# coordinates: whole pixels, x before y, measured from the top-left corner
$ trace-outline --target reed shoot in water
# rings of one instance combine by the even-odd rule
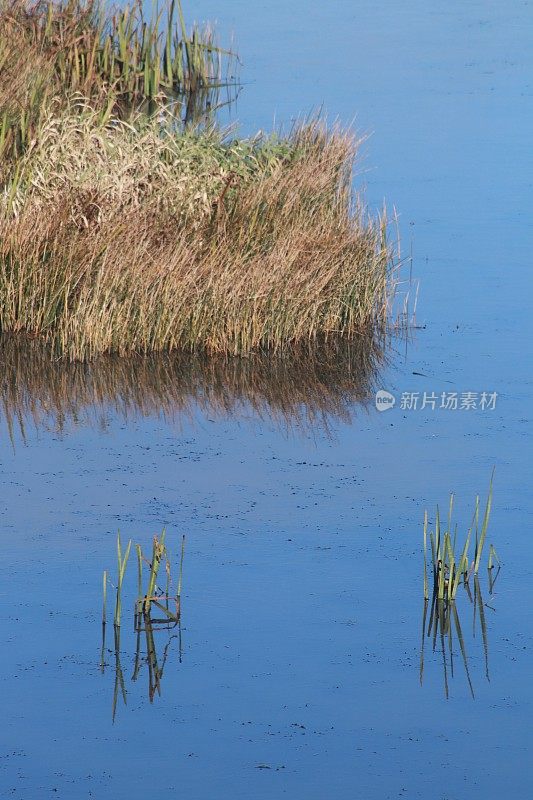
[[[450,496],[446,530],[442,531],[439,508],[437,506],[435,521],[435,530],[429,532],[433,578],[433,589],[438,600],[454,601],[461,581],[467,584],[471,574],[477,575],[478,573],[487,533],[492,506],[494,470],[490,481],[481,530],[479,530],[479,496],[477,496],[472,523],[468,529],[460,555],[456,556],[457,536],[457,525],[452,535],[452,518],[454,502],[454,494]],[[424,514],[423,537],[423,550],[424,564],[423,583],[424,599],[429,599],[427,568],[427,543],[428,517],[427,510]],[[498,559],[493,545],[490,545],[488,568],[492,569],[494,561]],[[474,558],[470,562],[469,551],[472,533],[475,529],[475,547]]]

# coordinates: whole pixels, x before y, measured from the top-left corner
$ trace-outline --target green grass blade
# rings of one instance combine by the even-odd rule
[[[454,501],[454,495],[452,492],[450,495],[449,507],[448,518],[447,532],[451,535],[451,525],[453,509]]]
[[[106,623],[106,616],[107,594],[107,572],[108,571],[104,570],[103,575],[103,598],[102,619],[102,623],[105,627]]]
[[[156,600],[152,600],[152,603],[164,613],[168,618],[174,622],[178,622],[178,618],[176,614],[172,613],[167,607]]]
[[[436,545],[437,557],[438,561],[442,561],[442,545],[441,540],[440,519],[440,515],[439,508],[437,505],[436,516],[435,533],[436,541]]]
[[[458,587],[461,577],[468,569],[468,553],[471,535],[472,533],[472,525],[468,531],[467,537],[463,549],[461,556],[454,578],[452,590],[451,599],[455,599]]]
[[[425,628],[427,616],[428,608],[428,601],[425,597],[424,601],[422,621],[421,641],[420,664],[419,676],[420,684],[421,685],[423,684],[424,664],[424,657],[425,635]]]
[[[179,598],[181,597],[182,585],[183,567],[185,544],[185,535],[183,535],[182,538],[181,550],[180,563],[178,584],[177,591],[177,597]]]
[[[432,556],[432,560],[434,576],[434,581],[436,584],[437,568],[437,564],[436,545],[434,536],[433,532],[430,532],[430,541]]]
[[[138,602],[142,599],[142,558],[142,551],[141,546],[137,543],[136,547],[138,567]]]
[[[493,544],[492,545],[491,543],[489,552],[488,569],[490,570],[493,568],[494,564],[494,559],[498,564],[499,567],[501,564],[500,560],[496,551]]]
[[[423,540],[423,552],[424,560],[423,575],[424,599],[427,600],[429,599],[428,585],[427,570],[427,527],[428,523],[427,510],[424,513]]]
[[[122,562],[122,554],[121,545],[120,530],[118,530],[117,535],[117,548],[118,570],[118,574],[120,575],[121,568]]]
[[[466,674],[472,698],[475,698],[474,691],[470,675],[465,645],[458,614],[455,604],[451,604],[451,612],[453,615],[457,635],[459,642]]]
[[[492,505],[493,487],[494,469],[493,471],[490,482],[483,520],[474,566],[474,574],[478,573],[480,561],[486,536]]]
[[[486,620],[484,608],[484,604],[481,592],[478,576],[474,575],[474,589],[477,596],[479,616],[481,628],[484,653],[485,663],[485,672],[487,680],[490,681],[489,668],[489,662],[488,639]]]

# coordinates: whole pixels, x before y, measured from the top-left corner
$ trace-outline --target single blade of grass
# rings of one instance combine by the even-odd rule
[[[436,586],[437,582],[438,566],[436,546],[434,535],[432,531],[430,533],[430,542],[431,546],[432,560],[434,580],[434,586]]]
[[[122,696],[124,704],[127,705],[127,694],[121,665],[120,652],[120,627],[115,625],[114,630],[115,662],[115,679],[112,709],[112,718],[113,724],[115,720],[119,691]]]
[[[442,550],[441,534],[440,523],[440,515],[439,508],[437,505],[436,513],[435,532],[436,546],[437,558],[440,563],[443,559]]]
[[[143,559],[141,546],[138,544],[136,544],[137,559],[138,567],[138,600],[140,601],[142,598],[142,563]]]
[[[451,595],[451,599],[455,599],[459,583],[461,578],[468,570],[468,555],[470,540],[472,532],[472,526],[470,526],[467,535],[457,570],[454,578],[454,582]]]
[[[174,622],[178,622],[178,617],[169,610],[166,606],[162,604],[158,601],[152,598],[152,603],[160,609],[170,620]]]
[[[468,665],[468,660],[463,636],[457,611],[455,604],[451,604],[451,612],[453,616],[454,622],[462,656],[466,674],[472,698],[474,699],[475,697],[473,686]]]
[[[475,539],[474,560],[474,564],[477,557],[478,550],[479,546],[479,518],[480,500],[479,495],[476,495],[474,520],[475,518]]]
[[[487,680],[490,681],[489,668],[488,634],[483,600],[479,580],[477,574],[474,577],[474,590],[477,596],[478,602],[478,607],[480,623],[482,635],[485,663],[485,672]]]
[[[447,533],[445,533],[439,546],[439,569],[438,592],[438,599],[442,601],[444,597],[446,568],[445,570],[446,562],[446,555]],[[440,537],[440,525],[438,517],[438,510],[437,512],[437,527]]]
[[[482,526],[478,546],[476,553],[474,568],[474,574],[478,573],[480,561],[486,536],[491,511],[492,503],[493,488],[494,468],[493,470],[490,481],[489,489],[486,503]]]
[[[424,602],[422,619],[421,640],[420,662],[419,675],[420,685],[423,685],[424,665],[424,658],[425,636],[425,630],[428,608],[428,601],[425,597]]]
[[[138,677],[140,670],[141,665],[140,650],[140,646],[141,632],[139,628],[136,635],[136,648],[134,666],[132,677],[132,681],[136,681]]]
[[[107,595],[107,572],[108,571],[104,570],[103,575],[103,583],[102,587],[103,591],[103,596],[102,619],[102,623],[105,628],[106,622],[106,617]]]
[[[450,621],[450,613],[448,610],[448,648],[450,656],[450,673],[453,680],[454,674],[454,664],[453,655],[454,657],[453,648],[453,627]]]
[[[488,569],[491,570],[494,565],[494,561],[498,562],[498,566],[502,565],[493,544],[490,545],[488,564]]]
[[[148,602],[149,604],[151,598],[155,593],[157,577],[162,558],[165,552],[165,543],[166,529],[163,529],[160,539],[154,535],[151,567],[149,583],[147,592]]]
[[[455,573],[455,556],[452,545],[451,536],[449,532],[446,535],[446,544],[448,563],[448,569],[447,592],[449,598],[451,599],[452,597],[454,575]]]
[[[132,544],[131,539],[129,541],[124,556],[122,552],[120,536],[120,530],[117,535],[117,549],[118,571],[115,608],[114,623],[116,627],[120,627],[121,622],[122,600],[121,602],[122,590],[122,586]]]
[[[428,521],[427,510],[424,513],[423,540],[423,551],[424,563],[423,570],[424,592],[424,599],[427,600],[429,599],[428,581],[427,574],[427,531]]]
[[[181,549],[179,575],[177,591],[177,596],[180,600],[181,597],[182,585],[183,567],[185,546],[185,535],[182,536]]]
[[[454,501],[454,495],[452,492],[450,495],[449,505],[448,518],[447,530],[450,535],[451,535],[451,525],[453,509]]]
[[[102,625],[101,655],[100,653],[100,670],[102,674],[104,674],[106,665],[105,660],[106,636],[106,625],[104,622]]]
[[[499,565],[496,570],[495,575],[492,570],[488,570],[489,588],[489,594],[492,595],[493,593],[495,583],[500,571],[501,567]]]

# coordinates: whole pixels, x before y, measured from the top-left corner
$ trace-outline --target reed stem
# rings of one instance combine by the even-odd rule
[[[106,624],[106,616],[107,594],[107,572],[108,571],[104,570],[103,575],[103,595],[102,618],[102,623],[104,627]]]

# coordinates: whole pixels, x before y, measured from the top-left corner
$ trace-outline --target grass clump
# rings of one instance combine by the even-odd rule
[[[454,502],[454,494],[450,495],[447,524],[442,526],[438,506],[436,514],[434,531],[429,531],[434,596],[440,601],[454,602],[461,580],[466,586],[472,573],[477,576],[485,543],[492,506],[493,484],[494,471],[490,483],[483,518],[480,526],[480,497],[476,496],[475,511],[462,548],[456,552],[457,540],[457,525],[452,535],[452,517]],[[423,538],[424,562],[424,571],[423,576],[425,601],[429,598],[427,559],[428,545],[428,516],[426,511],[424,515]],[[494,560],[499,561],[493,545],[490,545],[488,564],[489,573],[494,565]],[[471,562],[469,554],[472,532],[475,536],[474,558]]]
[[[175,595],[171,592],[172,580],[170,554],[165,543],[166,531],[163,528],[162,535],[153,537],[151,558],[147,558],[144,554],[140,544],[135,545],[137,556],[137,596],[134,615],[136,629],[141,623],[141,617],[150,617],[152,604],[165,613],[165,618],[161,620],[151,620],[152,623],[178,623],[180,615],[181,597],[185,543],[185,536],[182,537],[181,544],[178,581]],[[115,627],[121,627],[122,607],[122,596],[124,580],[132,543],[131,538],[124,553],[121,544],[120,531],[117,535],[117,550],[118,564],[115,607],[113,623]],[[107,623],[106,614],[108,573],[106,569],[103,574],[103,600],[102,623],[104,627]],[[165,588],[161,588],[158,583],[159,570],[163,564],[166,583]],[[148,583],[146,589],[143,589],[143,564],[148,566]],[[174,602],[175,610],[169,610],[169,601]]]
[[[181,661],[181,598],[185,544],[185,536],[182,536],[178,580],[175,589],[173,583],[170,554],[165,542],[166,532],[164,528],[161,535],[153,537],[151,558],[146,558],[140,544],[135,545],[137,556],[137,596],[134,607],[134,628],[137,640],[134,670],[132,680],[137,680],[141,667],[141,632],[146,636],[146,662],[148,666],[149,682],[149,696],[151,703],[156,693],[161,694],[161,681],[170,643],[170,638],[163,652],[162,662],[158,660],[155,636],[156,631],[178,629]],[[115,720],[119,695],[127,705],[127,692],[121,662],[121,625],[122,597],[126,570],[132,542],[130,538],[125,552],[122,551],[120,532],[117,537],[118,572],[113,630],[114,638],[115,680],[112,709],[112,719]],[[103,572],[103,584],[102,638],[100,660],[100,670],[104,674],[106,665],[106,613],[108,572]],[[146,588],[143,587],[143,565],[148,566],[148,580]],[[165,578],[164,588],[157,583],[162,566],[164,570]],[[152,617],[152,605],[165,615],[161,618]]]
[[[391,252],[386,235],[386,219],[371,219],[352,187],[352,168],[359,144],[351,134],[316,121],[300,125],[287,134],[235,139],[209,125],[187,126],[174,107],[220,84],[222,51],[215,49],[211,33],[186,35],[180,4],[169,7],[166,28],[157,20],[147,29],[134,6],[110,18],[93,4],[78,0],[60,4],[0,3],[0,125],[0,331],[26,333],[42,339],[70,360],[88,360],[99,354],[182,350],[241,355],[342,336],[353,337],[387,323],[391,293]]]
[[[424,671],[424,642],[426,637],[432,638],[434,653],[439,640],[443,666],[445,695],[449,696],[449,676],[454,677],[454,656],[457,652],[454,638],[458,644],[472,698],[474,690],[469,668],[466,640],[461,627],[456,601],[458,588],[462,583],[465,596],[473,606],[473,620],[472,631],[474,637],[477,615],[481,627],[485,664],[485,675],[489,681],[489,666],[488,637],[484,603],[478,574],[485,543],[492,506],[494,469],[493,471],[482,519],[480,512],[480,498],[476,495],[475,510],[462,547],[457,544],[457,524],[452,528],[452,518],[454,503],[454,494],[450,495],[447,522],[443,524],[437,507],[434,530],[428,532],[428,513],[424,513],[423,538],[424,570],[423,574],[424,596],[420,666],[420,680],[422,684]],[[494,585],[500,571],[500,564],[495,548],[490,544],[487,568],[489,595],[493,595]],[[428,537],[431,551],[430,570],[433,577],[433,591],[431,601],[429,597],[428,564]],[[429,623],[426,630],[428,608],[430,608]],[[471,558],[470,549],[473,540],[474,552]],[[473,588],[470,580],[473,575]]]

